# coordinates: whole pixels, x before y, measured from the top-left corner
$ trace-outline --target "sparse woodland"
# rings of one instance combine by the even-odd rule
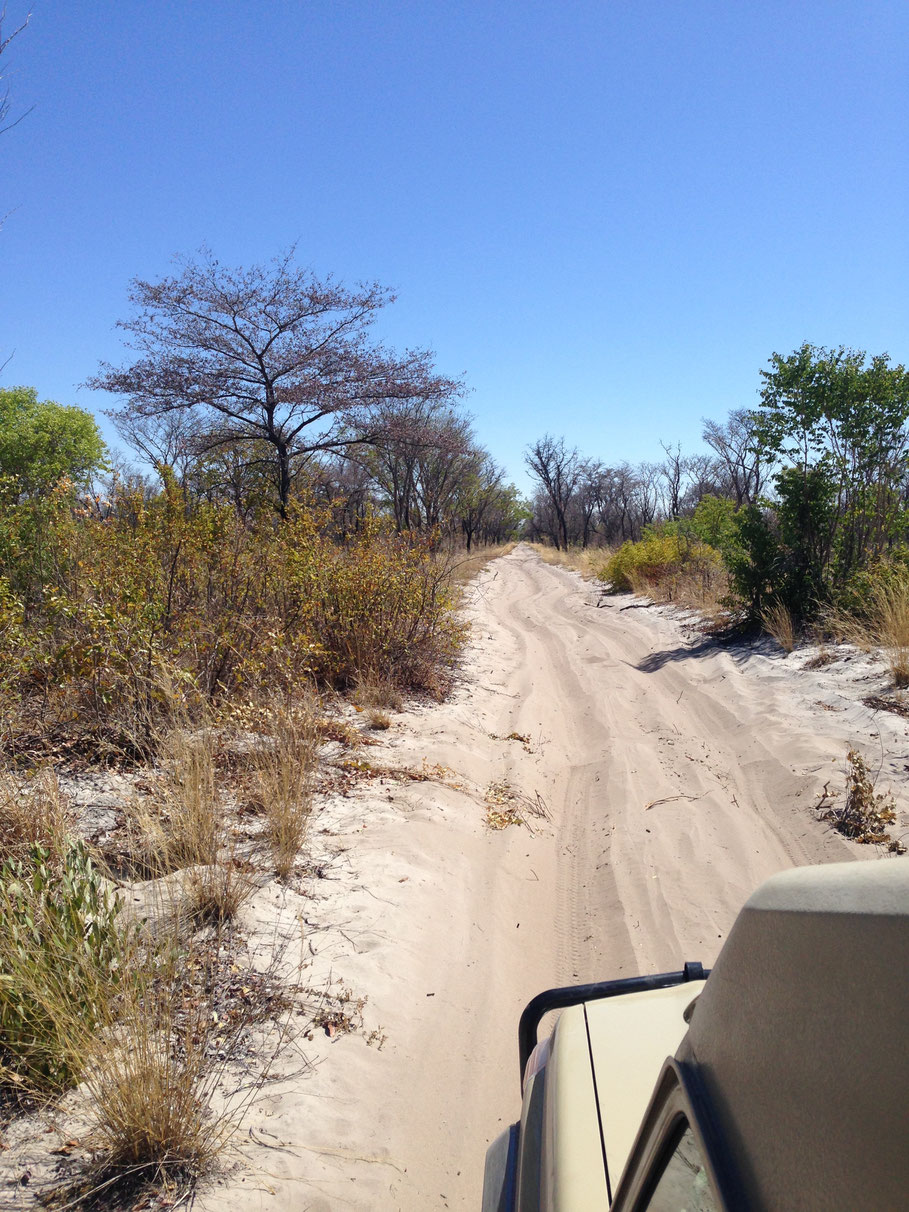
[[[762,376],[759,408],[733,411],[725,422],[704,421],[703,439],[710,453],[685,456],[678,445],[663,444],[663,459],[638,466],[605,466],[548,435],[528,448],[526,462],[538,486],[529,527],[531,536],[565,552],[575,547],[586,552],[588,565],[616,589],[636,591],[758,623],[791,648],[802,628],[890,648],[898,685],[909,677],[909,374],[885,355],[869,357],[862,351],[805,346],[786,356],[774,354]]]
[[[270,962],[252,961],[242,926],[244,905],[265,886],[299,888],[320,750],[329,741],[342,753],[369,743],[407,692],[444,696],[465,634],[456,612],[462,573],[519,536],[543,541],[564,560],[580,549],[589,569],[613,585],[759,622],[791,647],[806,624],[892,647],[896,680],[909,680],[909,378],[886,358],[806,346],[764,371],[761,408],[704,425],[708,455],[688,456],[669,444],[654,465],[605,467],[549,436],[531,446],[526,459],[539,491],[528,506],[474,436],[460,380],[438,373],[427,351],[392,352],[371,337],[373,320],[392,297],[376,284],[350,289],[297,268],[291,255],[249,270],[225,269],[206,251],[158,283],[133,283],[124,364],[101,367],[90,385],[112,393],[112,417],[129,455],[111,455],[90,415],[20,388],[0,390],[0,683],[3,765],[0,775],[0,1082],[9,1124],[42,1127],[49,1106],[89,1142],[41,1193],[69,1207],[99,1197],[128,1202],[137,1187],[187,1187],[214,1162],[297,1019],[348,1029],[357,1021],[357,1001],[313,1002],[288,958],[300,950],[290,935],[273,941]],[[124,793],[106,821],[84,815],[64,788],[101,770],[114,772]],[[370,767],[359,758],[343,759],[344,778]]]
[[[239,925],[244,904],[267,885],[299,888],[320,748],[329,741],[341,753],[369,742],[407,692],[444,695],[464,636],[456,612],[460,568],[515,537],[523,515],[518,494],[473,436],[460,381],[439,375],[426,352],[394,353],[369,338],[370,321],[390,296],[376,285],[349,291],[297,269],[289,257],[253,270],[226,270],[206,253],[160,284],[134,283],[131,316],[124,324],[135,357],[120,368],[103,366],[92,383],[115,396],[114,419],[133,464],[108,453],[92,416],[20,388],[0,390],[0,680],[3,762],[0,778],[0,1085],[9,1124],[42,1133],[47,1108],[77,1124],[86,1144],[40,1193],[67,1206],[100,1196],[112,1204],[151,1182],[169,1189],[194,1182],[224,1146],[292,1024],[327,1022],[348,1030],[357,1020],[356,999],[303,990],[294,931],[274,940],[265,963]],[[122,798],[107,821],[87,816],[64,790],[100,770],[120,780]],[[340,694],[357,702],[356,726],[346,719]],[[351,758],[344,777],[365,765]]]

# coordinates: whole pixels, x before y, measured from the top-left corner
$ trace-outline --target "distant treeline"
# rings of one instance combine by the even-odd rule
[[[678,444],[663,443],[660,461],[609,466],[548,435],[529,446],[525,461],[538,486],[528,527],[531,535],[564,549],[573,545],[614,547],[663,535],[686,535],[717,548],[724,558],[738,602],[755,616],[776,602],[803,619],[814,617],[830,602],[854,596],[868,569],[900,570],[909,566],[909,374],[886,355],[873,356],[849,348],[825,349],[806,344],[788,356],[774,354],[762,376],[759,408],[733,410],[725,422],[704,421],[705,453],[687,455]]]

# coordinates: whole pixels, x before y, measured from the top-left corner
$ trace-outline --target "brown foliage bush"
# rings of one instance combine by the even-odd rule
[[[438,691],[462,640],[445,574],[432,558],[431,545],[392,535],[372,517],[342,546],[328,536],[328,512],[297,504],[283,523],[269,515],[247,523],[229,507],[195,503],[191,510],[173,485],[152,503],[124,493],[105,515],[73,510],[66,497],[0,509],[0,691],[7,700],[12,739],[31,734],[82,737],[122,754],[148,755],[176,720],[198,720],[206,710],[266,688],[269,695],[288,697],[307,681],[347,689],[367,674],[395,685]]]

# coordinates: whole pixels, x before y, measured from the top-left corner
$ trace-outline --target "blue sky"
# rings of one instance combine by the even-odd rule
[[[3,58],[14,106],[36,108],[0,140],[0,288],[0,360],[14,350],[0,382],[33,384],[41,396],[100,410],[112,401],[77,387],[102,359],[117,361],[129,278],[163,276],[173,256],[208,244],[225,264],[262,261],[297,241],[300,261],[348,282],[378,279],[399,293],[378,327],[389,343],[435,348],[440,370],[465,374],[479,437],[523,487],[522,448],[548,430],[608,462],[658,458],[660,439],[698,448],[701,418],[755,402],[759,370],[773,351],[788,352],[801,343],[848,344],[907,361],[907,281],[909,277],[909,5],[901,2],[798,2],[619,0],[508,3],[359,0],[35,1],[31,24]],[[22,0],[8,0],[7,32],[28,10]]]

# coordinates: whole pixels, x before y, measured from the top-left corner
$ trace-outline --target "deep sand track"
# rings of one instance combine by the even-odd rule
[[[810,806],[823,782],[840,774],[845,741],[856,720],[804,707],[786,683],[756,674],[735,653],[686,641],[678,623],[636,607],[630,598],[604,599],[575,575],[544,564],[524,546],[481,573],[468,611],[474,631],[462,682],[448,703],[406,712],[370,760],[419,767],[422,760],[447,767],[446,782],[369,784],[325,806],[315,825],[329,877],[313,884],[310,937],[321,964],[369,997],[367,1024],[381,1025],[389,1038],[381,1050],[356,1037],[313,1043],[323,1053],[314,1073],[276,1086],[251,1113],[252,1137],[271,1147],[243,1147],[254,1173],[234,1178],[196,1205],[215,1208],[390,1209],[479,1208],[485,1146],[519,1110],[515,1025],[524,1002],[545,986],[681,967],[683,960],[712,962],[742,901],[765,876],[791,865],[873,856],[840,840],[816,820]],[[545,801],[551,819],[495,832],[485,828],[484,792],[500,781]]]

